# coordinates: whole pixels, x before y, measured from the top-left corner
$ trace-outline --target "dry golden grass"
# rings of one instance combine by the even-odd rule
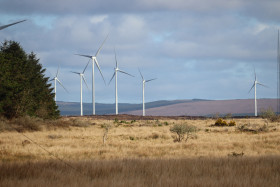
[[[52,155],[45,151],[25,137],[25,135],[50,152],[65,160],[90,160],[117,159],[128,158],[132,159],[139,158],[192,158],[201,156],[204,157],[224,157],[233,152],[244,152],[244,156],[255,156],[280,155],[280,126],[276,123],[269,123],[263,119],[236,119],[237,125],[248,124],[254,124],[260,126],[266,125],[269,132],[254,133],[237,131],[237,127],[210,127],[215,121],[210,119],[204,120],[141,120],[131,123],[129,121],[117,124],[112,120],[95,120],[93,121],[89,118],[64,118],[63,121],[75,121],[75,126],[71,126],[67,128],[62,128],[54,127],[35,132],[26,132],[22,133],[14,132],[4,132],[0,133],[0,161],[43,160],[53,159]],[[186,142],[178,143],[173,142],[172,134],[169,129],[174,123],[187,123],[196,126],[199,130],[193,137]],[[103,136],[106,129],[100,128],[104,124],[109,124],[113,127],[108,130],[108,138],[105,145],[103,145]],[[164,125],[166,121],[169,125]]]
[[[257,133],[239,131],[237,127],[211,127],[216,121],[211,119],[199,120],[175,120],[171,119],[124,121],[117,123],[112,120],[72,117],[59,119],[61,120],[55,123],[61,125],[41,126],[42,131],[24,132],[8,131],[0,132],[0,171],[8,171],[0,173],[0,186],[15,186],[19,184],[23,186],[40,186],[50,179],[44,186],[65,186],[71,184],[71,186],[90,186],[94,184],[98,186],[135,186],[172,186],[177,185],[184,186],[188,184],[192,186],[250,186],[277,186],[280,182],[280,124],[262,119],[235,119],[237,126],[248,124],[254,127],[261,127],[265,125],[267,131]],[[186,142],[174,143],[170,129],[172,124],[187,123],[196,127],[200,130]],[[112,127],[108,130],[106,145],[103,144],[104,123]],[[246,172],[248,173],[245,178],[241,179]],[[239,153],[241,158],[235,158]],[[205,182],[200,182],[201,177]]]
[[[211,187],[220,186],[242,186],[246,187],[257,186],[261,187],[264,186],[275,187],[279,186],[280,178],[280,157],[249,157],[245,158],[224,158],[220,159],[216,158],[180,159],[170,159],[166,160],[160,159],[153,160],[147,159],[92,161],[69,162],[76,169],[73,169],[58,161],[14,163],[4,163],[0,164],[0,186],[19,186],[23,187],[36,186],[207,186]]]

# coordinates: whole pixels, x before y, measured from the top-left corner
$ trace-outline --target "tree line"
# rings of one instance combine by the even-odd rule
[[[46,119],[59,117],[60,114],[57,106],[54,100],[54,93],[52,93],[53,89],[49,81],[49,77],[45,77],[45,70],[39,62],[39,60],[33,52],[29,54],[25,52],[18,42],[12,41],[6,41],[0,45],[0,116],[3,116],[7,118],[12,118],[29,115]]]

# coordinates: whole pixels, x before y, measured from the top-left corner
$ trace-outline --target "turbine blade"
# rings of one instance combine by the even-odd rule
[[[257,80],[256,71],[255,70],[255,66],[254,69],[255,81]]]
[[[150,79],[145,81],[145,82],[149,82],[157,79],[158,78],[153,78],[155,79]]]
[[[51,79],[51,80],[48,81],[52,81],[56,79],[54,78]]]
[[[108,86],[113,79],[115,75],[115,71],[111,79],[110,78],[110,83],[109,81]]]
[[[102,73],[100,67],[96,58],[95,59],[95,63],[98,68],[99,71],[102,77],[105,84],[106,86],[106,82]]]
[[[261,83],[258,82],[256,83],[264,87],[269,88],[269,87]]]
[[[139,68],[138,69],[138,70],[142,78],[142,80],[144,80],[143,76]]]
[[[107,39],[109,35],[110,34],[108,34],[100,47],[96,53],[95,57],[97,57],[97,56],[99,53],[104,44]]]
[[[128,75],[134,77],[134,76],[121,70],[117,70],[120,72]]]
[[[92,56],[88,55],[76,54],[75,55],[86,57],[88,58],[92,58]]]
[[[114,47],[115,56],[116,68],[118,68],[118,64],[117,61],[115,48]]]
[[[251,88],[248,93],[250,93],[250,91],[254,88],[255,84],[255,82]]]
[[[1,26],[0,25],[0,30],[4,29],[13,25],[26,21],[27,20],[24,20],[20,21],[9,24]]]
[[[60,81],[61,80],[57,79],[58,83],[62,86],[67,93],[70,93],[68,91],[63,85]]]
[[[56,72],[56,77],[58,77],[59,71],[59,67],[58,65],[57,74]]]
[[[86,86],[89,90],[88,84],[87,86],[86,80],[83,74],[82,76],[83,80],[86,85]]]
[[[90,61],[90,58],[86,66],[83,71],[83,75]]]
[[[71,71],[70,72],[80,75],[80,73]]]

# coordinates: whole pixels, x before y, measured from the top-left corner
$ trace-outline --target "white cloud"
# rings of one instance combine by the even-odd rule
[[[108,19],[108,15],[97,15],[99,16],[94,16],[90,18],[90,23],[95,24],[102,23],[107,17]]]

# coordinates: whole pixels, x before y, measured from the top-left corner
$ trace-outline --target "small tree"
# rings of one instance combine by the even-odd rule
[[[198,130],[197,129],[195,126],[194,126],[186,124],[175,124],[174,126],[170,128],[170,130],[172,133],[176,133],[177,136],[174,138],[174,142],[180,142],[185,138],[185,141],[187,141],[190,135]],[[186,139],[185,136],[185,134],[186,135]]]

